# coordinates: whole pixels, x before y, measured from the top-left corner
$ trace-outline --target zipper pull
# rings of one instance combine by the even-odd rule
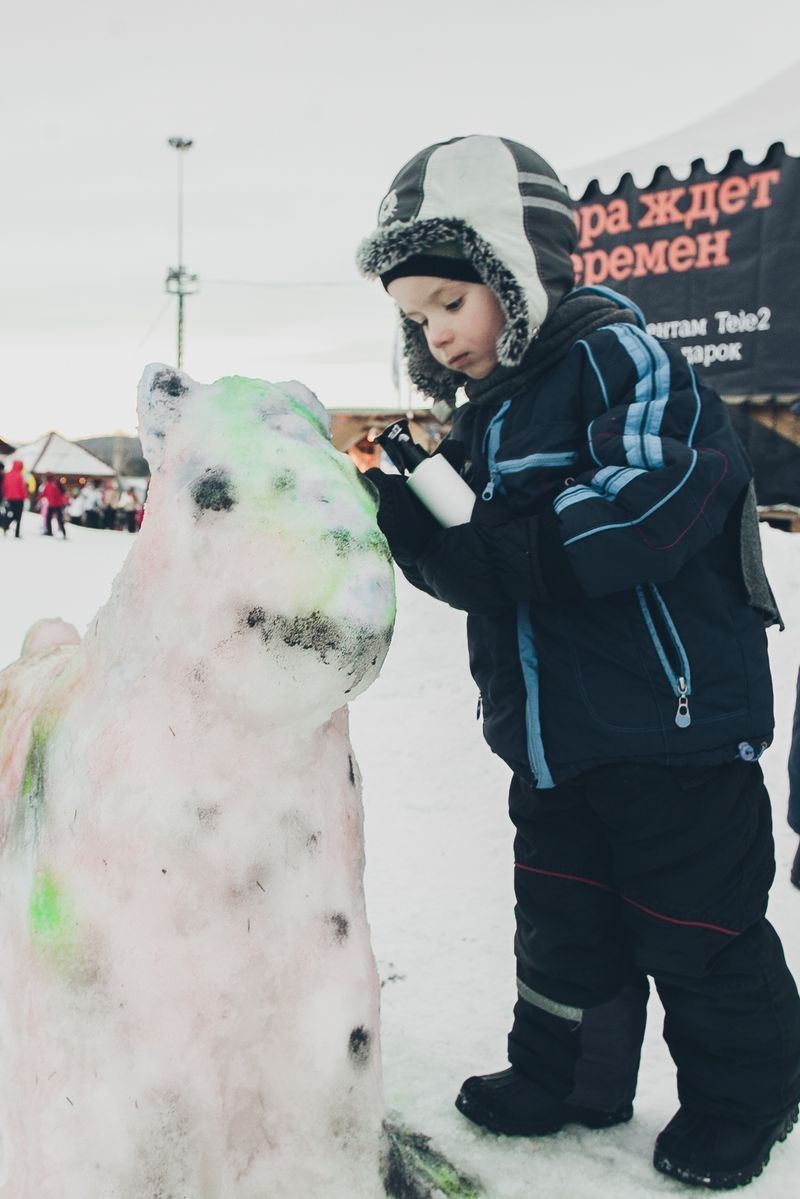
[[[494,493],[494,481],[490,479],[482,493],[482,499],[489,502],[492,498]]]
[[[482,696],[480,692],[478,695],[476,710],[476,720],[479,720],[481,716],[482,706]]]
[[[681,677],[678,679],[679,689],[678,707],[675,719],[675,724],[680,728],[688,727],[691,723],[691,718],[689,709],[687,684],[685,678]]]

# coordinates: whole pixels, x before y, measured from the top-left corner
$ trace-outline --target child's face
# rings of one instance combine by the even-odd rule
[[[460,372],[475,380],[485,379],[497,365],[497,340],[505,324],[505,318],[499,302],[490,288],[484,284],[410,275],[393,280],[387,290],[406,316],[422,327],[431,353],[437,362],[451,370]]]

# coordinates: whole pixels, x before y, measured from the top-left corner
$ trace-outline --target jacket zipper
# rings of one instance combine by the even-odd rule
[[[655,584],[637,585],[636,592],[648,632],[660,661],[663,671],[678,702],[675,720],[676,727],[685,728],[692,724],[688,698],[692,693],[690,664],[684,647],[665,602]],[[676,669],[658,631],[651,606],[645,587],[654,601],[662,626],[666,631],[672,652],[677,659],[678,665]]]
[[[574,464],[578,457],[577,451],[569,451],[534,453],[523,458],[511,459],[498,463],[497,458],[502,427],[502,420],[511,402],[506,400],[488,426],[484,439],[484,451],[490,478],[480,496],[485,501],[490,501],[497,489],[501,487],[503,475],[536,468],[562,468]]]
[[[489,479],[480,497],[485,501],[490,501],[494,494],[495,490],[500,484],[500,474],[496,464],[496,457],[499,446],[503,420],[512,400],[507,400],[502,405],[487,427],[484,439],[484,452],[486,457],[489,474]]]

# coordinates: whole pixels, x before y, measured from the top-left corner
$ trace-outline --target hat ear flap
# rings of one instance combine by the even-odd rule
[[[427,396],[435,400],[452,401],[463,378],[436,362],[429,350],[423,330],[419,324],[407,318],[401,318],[404,356],[409,377],[414,385]]]

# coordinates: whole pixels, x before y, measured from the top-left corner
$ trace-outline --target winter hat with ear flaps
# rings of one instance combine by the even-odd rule
[[[578,238],[569,195],[550,165],[531,149],[507,139],[475,134],[427,147],[402,168],[380,206],[377,229],[358,246],[357,263],[364,276],[389,278],[394,268],[413,257],[457,253],[496,294],[507,321],[496,345],[501,366],[518,366],[543,322],[575,280],[570,256]],[[412,321],[402,319],[406,361],[411,381],[430,397],[452,402],[465,377],[438,364],[429,352],[422,329]]]

